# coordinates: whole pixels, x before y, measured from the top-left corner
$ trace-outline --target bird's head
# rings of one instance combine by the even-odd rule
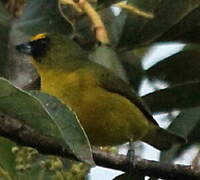
[[[19,52],[24,53],[24,54],[32,56],[34,59],[39,60],[46,55],[47,51],[50,46],[50,39],[47,34],[48,33],[42,33],[34,36],[30,39],[30,41],[17,45],[16,48]]]
[[[17,45],[16,48],[18,51],[24,54],[32,56],[34,61],[41,64],[53,65],[54,66],[61,64],[62,65],[68,61],[72,61],[71,60],[84,58],[85,53],[84,52],[78,45],[67,36],[56,33],[42,33],[34,35],[28,42],[27,42]]]

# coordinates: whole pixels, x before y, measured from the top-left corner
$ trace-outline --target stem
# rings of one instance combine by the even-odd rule
[[[97,12],[87,0],[79,0],[77,3],[81,9],[82,9],[84,13],[85,12],[90,19],[92,23],[96,36],[96,39],[100,42],[104,44],[109,44],[110,40],[109,40],[107,32],[103,22],[100,16]]]
[[[140,16],[142,16],[146,18],[152,19],[154,17],[152,13],[147,12],[143,11],[132,5],[129,5],[124,2],[121,2],[117,3],[114,5],[118,7],[126,10],[136,14]]]

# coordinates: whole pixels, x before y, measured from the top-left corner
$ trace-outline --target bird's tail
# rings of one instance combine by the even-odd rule
[[[149,144],[162,151],[170,149],[174,144],[179,144],[186,143],[186,139],[180,136],[179,136],[172,132],[159,127],[154,127],[154,128],[150,130],[147,134],[142,140],[143,141]]]

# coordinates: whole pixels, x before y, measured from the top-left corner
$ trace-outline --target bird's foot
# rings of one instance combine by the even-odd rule
[[[130,175],[133,174],[134,170],[136,166],[136,161],[137,159],[135,155],[135,150],[133,149],[129,149],[127,155],[128,162],[128,166],[129,170],[128,171]]]
[[[133,175],[133,173],[136,173],[136,169],[135,171],[137,162],[138,161],[140,160],[140,157],[138,156],[136,156],[135,152],[135,148],[134,143],[135,142],[131,141],[129,143],[129,149],[127,153],[128,167],[129,167],[128,172],[130,175]]]

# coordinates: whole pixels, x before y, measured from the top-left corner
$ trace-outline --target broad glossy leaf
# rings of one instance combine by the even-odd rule
[[[14,24],[12,32],[12,36],[16,39],[15,41],[19,42],[24,40],[28,34],[29,37],[33,35],[38,33],[49,32],[53,32],[68,33],[72,31],[71,25],[60,15],[58,8],[58,1],[56,0],[50,0],[52,1],[44,0],[37,0],[31,1],[33,0],[27,0],[27,2],[22,15],[18,21]]]
[[[9,176],[11,176],[15,177],[16,173],[15,165],[16,166],[15,160],[15,156],[12,152],[12,150],[11,152],[13,146],[15,146],[15,144],[7,139],[2,137],[0,137],[0,168],[1,168],[9,173]]]
[[[49,135],[55,138],[58,142],[62,143],[65,148],[70,149],[79,159],[88,163],[93,164],[90,146],[86,135],[75,115],[68,107],[61,103],[54,97],[38,92],[34,94],[36,94],[38,98],[30,94],[15,87],[6,80],[0,77],[0,111],[10,116],[21,120],[35,129],[46,135]]]
[[[165,82],[171,85],[183,84],[183,83],[199,81],[200,79],[200,54],[199,47],[197,46],[190,46],[186,49],[159,62],[146,71],[148,76],[151,80],[160,80]]]
[[[92,61],[102,65],[111,70],[118,76],[124,80],[127,81],[127,79],[123,66],[122,66],[116,53],[112,48],[106,45],[102,45],[98,47],[90,54],[90,58]]]
[[[147,0],[133,0],[129,0],[129,5],[133,4],[140,9],[154,14],[154,19],[149,19],[145,18],[132,13],[128,13],[123,33],[122,33],[120,41],[118,47],[121,49],[130,49],[136,46],[141,45],[146,45],[150,43],[155,42],[163,33],[167,31],[179,22],[186,16],[198,7],[200,3],[200,1],[196,0],[175,0],[177,1],[169,0]],[[183,29],[179,29],[180,32]],[[197,22],[192,22],[195,23]]]
[[[38,98],[42,103],[48,111],[49,115],[54,122],[58,128],[61,134],[62,138],[70,148],[74,154],[77,154],[78,158],[87,162],[90,163],[92,162],[92,155],[91,150],[87,136],[76,116],[69,107],[65,106],[67,105],[62,104],[54,97],[44,93],[42,93],[38,91],[31,91],[31,94]]]
[[[195,144],[200,142],[200,136],[199,132],[200,128],[200,117],[199,120],[195,127],[193,128],[192,132],[188,135],[188,139],[191,144]]]
[[[113,12],[110,8],[106,8],[108,9],[103,9],[98,11],[98,13],[101,17],[102,20],[104,24],[109,37],[110,42],[114,48],[116,46],[119,40],[121,32],[122,32],[124,23],[125,22],[126,14],[125,12],[120,13],[118,16],[115,16]],[[97,43],[94,31],[91,27],[91,23],[89,20],[88,16],[80,16],[80,18],[78,19],[76,19],[76,30],[78,34],[78,36],[75,36],[75,38],[82,48],[89,50],[93,49],[96,43]]]
[[[145,75],[146,75],[144,69],[143,70],[141,60],[143,56],[143,55],[141,56],[136,53],[134,52],[136,51],[130,51],[123,53],[119,55],[120,58],[123,66],[126,71],[127,76],[130,83],[136,92],[138,92],[141,84]]]
[[[181,20],[166,32],[156,41],[174,41],[190,43],[198,43],[200,42],[199,29],[199,25],[200,7],[197,7]]]
[[[99,12],[104,23],[112,45],[114,48],[118,43],[119,39],[122,32],[126,17],[126,13],[125,12],[121,12],[118,16],[115,16],[112,9],[110,8],[103,10]]]
[[[200,124],[200,107],[196,107],[194,108],[188,109],[181,112],[173,121],[170,125],[168,129],[179,133],[179,135],[180,135],[187,138],[188,140],[187,144],[185,145],[179,145],[175,146],[171,149],[168,151],[162,152],[161,155],[161,161],[166,162],[166,161],[169,162],[173,160],[175,158],[186,148],[193,143],[198,142],[200,142],[200,137],[199,135],[194,138],[194,134],[199,134]]]
[[[184,109],[189,108],[196,107],[200,105],[200,90],[199,92],[200,86],[200,82],[195,82],[193,83],[188,83],[181,85],[179,85],[172,87],[156,91],[143,96],[143,100],[147,103],[148,107],[150,108],[153,113],[163,112],[167,112],[179,109]]]

